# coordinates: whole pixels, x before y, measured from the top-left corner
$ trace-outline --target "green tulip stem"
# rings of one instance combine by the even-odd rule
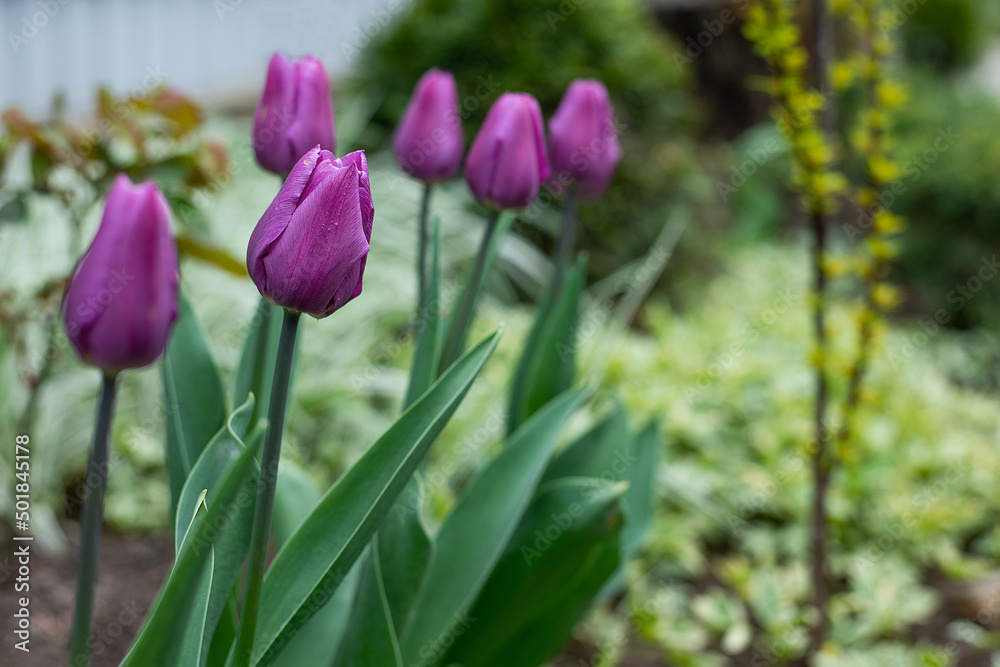
[[[418,317],[422,322],[425,315],[427,296],[426,292],[428,277],[427,267],[428,227],[429,207],[433,185],[428,182],[424,188],[421,203],[419,222],[418,257]]]
[[[268,421],[261,461],[247,572],[244,603],[236,646],[235,663],[236,667],[248,667],[251,663],[252,652],[261,598],[261,591],[267,560],[282,434],[297,330],[300,313],[285,310],[278,347],[268,414]]]
[[[84,499],[78,577],[74,616],[70,639],[70,655],[69,666],[74,667],[86,667],[89,663],[90,638],[99,555],[99,547],[102,528],[103,500],[108,470],[108,446],[116,388],[117,374],[104,372],[102,388],[93,440],[93,444],[86,470],[85,485],[87,489]]]
[[[563,285],[569,265],[572,260],[572,255],[577,229],[577,203],[575,187],[570,186],[567,191],[561,227],[557,241],[555,271],[552,294],[554,299],[559,293]]]
[[[485,231],[476,256],[469,282],[463,291],[459,302],[454,310],[445,345],[443,349],[440,369],[444,372],[462,353],[467,335],[474,313],[477,298],[485,281],[485,269],[487,262],[491,243],[496,230],[500,211],[490,210]]]

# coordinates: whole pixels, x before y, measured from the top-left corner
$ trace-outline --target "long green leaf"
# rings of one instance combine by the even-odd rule
[[[341,666],[380,664],[399,664],[398,634],[404,626],[423,577],[431,550],[430,539],[420,517],[422,495],[418,480],[414,477],[409,482],[379,528],[371,547],[362,559],[364,564],[350,627],[336,665]],[[419,331],[404,408],[410,405],[432,385],[437,375],[441,349],[440,318],[440,219],[435,218],[432,236],[432,258],[425,299],[426,311],[418,314]]]
[[[469,269],[465,284],[455,303],[454,309],[445,320],[443,331],[443,339],[440,363],[441,370],[458,358],[464,348],[464,344],[472,324],[480,295],[488,279],[490,270],[499,252],[500,245],[516,218],[514,212],[507,210],[499,214],[481,267],[477,267],[475,260]]]
[[[250,420],[250,424],[255,424],[259,418],[264,416],[270,401],[271,388],[282,319],[280,309],[262,297],[253,318],[248,324],[246,336],[234,380],[234,402],[242,403],[251,392],[256,398],[255,407]]]
[[[379,549],[381,543],[381,532],[375,534],[368,549],[354,567],[362,566],[348,630],[332,667],[366,667],[370,665],[379,665],[383,667],[403,667],[397,633],[395,628],[387,592],[387,587],[382,573]]]
[[[193,523],[164,585],[136,641],[122,663],[121,667],[175,667],[183,663],[178,655],[183,643],[180,639],[186,632],[203,631],[204,619],[192,615],[204,590],[198,586],[212,565],[213,549],[221,534],[226,531],[231,517],[240,512],[242,508],[253,507],[256,494],[256,481],[253,474],[256,448],[249,446],[227,468],[207,502],[207,510],[199,514]]]
[[[197,604],[204,607],[204,631],[198,642],[200,653],[196,659],[185,664],[205,664],[213,637],[221,621],[239,572],[248,551],[252,526],[253,506],[236,507],[227,518],[227,526],[214,545],[210,569],[206,574],[207,588],[199,595]],[[206,492],[210,502],[217,487],[228,466],[241,457],[245,447],[237,433],[249,432],[249,446],[255,449],[263,435],[263,422],[251,431],[249,421],[255,398],[251,395],[230,417],[226,425],[206,447],[191,472],[180,497],[176,522],[176,541],[179,552],[181,545],[181,536],[189,530],[184,518],[190,515]]]
[[[274,667],[300,667],[304,665],[316,667],[330,667],[333,663],[352,612],[357,572],[356,566],[328,603],[313,616],[288,643],[273,663]],[[320,490],[305,470],[291,461],[282,461],[278,475],[272,530],[276,547],[280,548],[285,543],[318,503],[321,497]]]
[[[617,481],[628,480],[628,474],[634,470],[636,460],[628,428],[627,417],[620,400],[615,399],[612,409],[602,420],[558,453],[548,465],[543,478],[543,483],[565,477],[590,477]]]
[[[460,624],[503,552],[533,494],[562,427],[582,399],[583,391],[575,390],[556,398],[532,417],[513,435],[505,448],[476,478],[444,522],[434,541],[434,551],[421,589],[402,639],[403,658],[406,665],[426,664],[443,638],[450,636],[456,625]]]
[[[383,521],[372,541],[372,547],[364,558],[364,566],[349,630],[338,658],[337,667],[359,667],[376,664],[397,664],[399,636],[408,619],[425,574],[432,550],[432,544],[420,516],[420,507],[422,495],[418,481],[412,477]]]
[[[178,663],[196,666],[202,664],[202,655],[207,652],[208,648],[205,644],[206,629],[208,624],[207,619],[214,572],[214,549],[209,558],[208,565],[202,572],[195,585],[197,593],[193,600],[193,606],[190,612],[190,619],[186,626],[177,636],[178,648]],[[208,492],[204,491],[199,496],[197,509],[188,522],[188,526],[192,525],[199,513],[203,513],[206,507],[204,500]],[[178,545],[178,550],[183,544],[183,540]],[[185,536],[190,533],[185,529]]]
[[[171,499],[172,516],[176,515],[177,504],[186,479],[204,448],[225,425],[227,413],[226,400],[221,380],[200,326],[189,303],[182,293],[180,300],[180,315],[172,332],[161,367],[165,399],[167,406],[166,433],[166,453]]]
[[[253,665],[270,664],[298,629],[327,602],[341,584],[432,443],[455,411],[496,346],[501,333],[497,332],[480,343],[449,369],[335,484],[276,556],[264,581],[260,619],[254,645]]]
[[[625,483],[610,483],[592,479],[568,478],[543,486],[525,514],[506,551],[473,606],[464,627],[454,633],[454,642],[441,665],[460,664],[464,667],[507,667],[511,665],[540,665],[560,649],[570,637],[573,627],[591,603],[598,590],[618,565],[619,537],[623,522],[620,500],[625,488]]]
[[[653,506],[656,471],[661,449],[660,428],[658,420],[653,419],[644,428],[632,437],[635,465],[630,468],[627,477],[629,487],[624,496],[624,502],[627,514],[627,522],[622,536],[623,558],[632,559],[642,547],[651,524],[654,510]]]
[[[535,321],[527,339],[512,382],[508,418],[508,433],[512,433],[527,418],[555,396],[570,388],[574,382],[576,367],[576,338],[579,303],[585,269],[585,263],[581,259],[568,274],[565,284],[558,294],[553,294],[551,285],[538,305]]]
[[[440,219],[435,216],[432,237],[432,251],[431,270],[427,285],[426,312],[417,314],[418,335],[404,407],[408,407],[431,386],[436,378],[441,355],[440,292]]]
[[[175,519],[175,550],[179,552],[182,540],[194,518],[194,511],[199,506],[201,497],[204,492],[213,490],[229,465],[240,456],[244,448],[241,438],[234,434],[249,431],[249,417],[253,409],[254,397],[250,395],[243,404],[233,411],[226,423],[214,436],[201,453],[188,476],[179,498]]]

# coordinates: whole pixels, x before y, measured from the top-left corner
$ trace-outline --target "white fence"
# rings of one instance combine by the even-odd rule
[[[277,49],[293,55],[315,54],[324,61],[332,75],[347,70],[365,43],[405,11],[407,0],[4,0],[0,0],[0,31],[4,42],[0,50],[0,110],[14,104],[34,113],[47,111],[56,90],[64,92],[71,111],[84,111],[92,107],[94,87],[102,83],[121,93],[142,89],[164,81],[205,101],[218,103],[254,95],[261,87],[268,58]]]

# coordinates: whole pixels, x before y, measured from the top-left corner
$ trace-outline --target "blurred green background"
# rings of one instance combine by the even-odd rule
[[[587,253],[590,285],[583,321],[598,323],[581,340],[581,373],[600,389],[591,413],[572,426],[579,433],[621,394],[635,425],[660,415],[667,444],[658,473],[658,516],[650,546],[629,573],[631,592],[592,611],[557,665],[796,665],[806,646],[808,464],[803,453],[810,434],[811,396],[807,239],[788,180],[787,150],[755,79],[766,71],[738,29],[748,2],[597,0],[418,0],[367,47],[349,74],[335,83],[339,151],[364,147],[370,154],[377,220],[364,296],[322,326],[306,326],[286,449],[321,485],[334,480],[390,422],[399,405],[413,344],[405,327],[415,299],[411,277],[419,186],[397,174],[389,148],[391,133],[419,76],[431,66],[452,70],[458,79],[466,138],[471,140],[491,102],[505,89],[531,92],[550,116],[573,77],[596,77],[607,84],[622,127],[623,160],[605,197],[581,207],[580,250]],[[905,295],[874,363],[855,447],[846,453],[831,492],[832,568],[836,575],[831,635],[837,650],[821,656],[818,666],[1000,665],[1000,281],[976,277],[1000,252],[1000,6],[994,0],[915,0],[898,4],[899,25],[884,28],[900,41],[890,74],[908,89],[908,100],[895,114],[890,154],[907,167],[889,207],[909,222],[891,273]],[[189,178],[205,155],[130,168],[174,182],[179,228],[217,255],[186,254],[182,279],[222,367],[231,371],[258,295],[250,282],[219,267],[243,256],[247,234],[279,184],[256,167],[246,143],[251,121],[246,110],[208,113],[190,132],[228,148],[228,174]],[[14,132],[7,117],[0,243],[4,274],[0,290],[0,421],[5,442],[26,410],[58,301],[58,284],[78,251],[66,239],[67,224],[88,240],[97,224],[97,209],[59,201],[37,181],[18,182]],[[441,517],[476,467],[493,453],[503,430],[489,427],[546,278],[561,202],[544,190],[539,204],[522,214],[505,244],[478,326],[508,323],[501,349],[432,453],[431,467],[455,471],[431,493],[435,514]],[[96,383],[57,333],[31,436],[59,447],[37,451],[40,543],[53,552],[63,547],[61,523],[75,515],[65,501],[81,483]],[[117,429],[106,518],[116,530],[158,532],[168,525],[157,373],[128,374]],[[456,279],[475,248],[482,217],[460,180],[441,187],[433,202],[444,223],[448,277]],[[850,311],[837,306],[830,328],[842,357],[852,350]],[[834,248],[849,247],[843,228],[854,221],[846,206],[832,226]],[[4,458],[0,508],[9,517],[11,469]],[[948,326],[930,329],[928,323],[941,308],[949,314]],[[27,171],[36,177],[49,166],[32,157]],[[719,24],[722,11],[734,12],[735,22]]]

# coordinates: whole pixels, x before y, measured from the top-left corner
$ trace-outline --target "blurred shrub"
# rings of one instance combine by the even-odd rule
[[[895,198],[891,208],[908,218],[911,226],[902,243],[903,253],[897,262],[900,275],[911,289],[915,304],[925,313],[944,308],[955,311],[949,325],[961,327],[984,323],[1000,324],[1000,280],[994,280],[996,269],[977,276],[985,261],[1000,251],[1000,172],[1000,107],[995,100],[978,90],[960,87],[936,77],[921,75],[910,80],[910,101],[899,109],[896,156],[903,165],[896,195],[890,190],[882,194],[886,201]]]
[[[383,147],[400,116],[419,76],[433,65],[453,71],[458,82],[467,139],[471,141],[491,103],[505,90],[519,90],[535,94],[547,116],[555,110],[569,81],[578,77],[598,78],[607,85],[620,118],[625,156],[605,198],[582,208],[583,247],[591,251],[591,270],[601,276],[644,251],[664,222],[667,205],[692,196],[695,173],[688,139],[680,138],[692,129],[692,101],[685,78],[672,57],[679,50],[637,0],[611,0],[604,2],[577,2],[573,0],[417,0],[409,11],[368,48],[358,66],[357,89],[380,100],[373,121],[359,139],[367,148]],[[543,211],[538,216],[529,213],[521,218],[532,220],[544,228],[555,229],[555,222]]]
[[[632,591],[636,616],[630,623],[663,647],[673,665],[796,664],[808,642],[808,621],[799,605],[809,599],[806,517],[811,497],[809,457],[811,393],[807,248],[797,245],[757,244],[729,254],[725,273],[702,289],[684,315],[651,305],[647,316],[651,337],[631,336],[619,346],[603,345],[596,351],[608,358],[601,387],[621,387],[632,416],[664,415],[667,446],[659,476],[661,501],[643,576]],[[845,660],[825,664],[947,664],[924,659],[942,653],[917,641],[923,634],[913,629],[934,615],[942,596],[932,582],[939,572],[950,578],[976,579],[1000,567],[1000,533],[997,522],[1000,464],[996,451],[998,402],[996,397],[956,387],[940,369],[935,356],[952,357],[964,346],[965,335],[940,329],[932,337],[917,323],[881,338],[858,425],[859,436],[842,454],[845,463],[833,478],[830,502],[834,589],[830,656],[845,654]],[[853,350],[851,313],[838,307],[828,322],[839,344],[830,363],[846,363]]]
[[[998,11],[997,3],[992,0],[911,0],[907,2],[896,3],[889,10],[887,18],[881,27],[884,32],[900,31],[907,59],[916,64],[929,65],[940,70],[948,70],[972,64],[991,40],[996,38]]]

